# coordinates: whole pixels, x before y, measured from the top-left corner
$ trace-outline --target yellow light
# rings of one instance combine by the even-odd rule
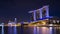
[[[34,26],[37,26],[35,23]]]
[[[42,21],[43,25],[46,25],[46,22],[43,21],[43,23]]]

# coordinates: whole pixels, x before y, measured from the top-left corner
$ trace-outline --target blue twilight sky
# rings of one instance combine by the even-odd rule
[[[60,17],[60,1],[58,0],[0,0],[0,18],[2,18],[7,19],[8,17],[8,19],[12,18],[17,17],[18,21],[20,18],[21,21],[26,20],[30,20],[31,14],[28,13],[28,11],[33,10],[40,8],[45,5],[49,5],[50,16],[56,16]],[[3,20],[4,19],[2,19],[2,20]]]

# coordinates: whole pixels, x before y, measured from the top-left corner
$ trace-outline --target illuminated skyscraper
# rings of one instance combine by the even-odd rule
[[[49,6],[47,5],[48,6],[43,6],[43,7],[36,10],[30,11],[28,12],[31,13],[32,13],[33,20],[36,21],[37,19],[41,19],[49,17]]]
[[[42,17],[44,18],[45,17],[49,17],[49,6],[43,6],[42,9]]]
[[[17,18],[15,18],[14,22],[17,23]]]

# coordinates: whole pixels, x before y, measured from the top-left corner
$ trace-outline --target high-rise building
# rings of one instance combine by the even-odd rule
[[[43,7],[36,10],[30,11],[28,12],[31,13],[32,13],[32,17],[35,22],[36,20],[45,18],[49,17],[49,6],[47,5],[48,6],[43,6]]]
[[[17,23],[17,18],[15,18],[14,22]]]

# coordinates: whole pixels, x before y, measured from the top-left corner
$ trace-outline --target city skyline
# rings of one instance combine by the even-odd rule
[[[60,0],[0,0],[0,34],[60,34]]]
[[[29,0],[23,1],[17,0],[13,0],[9,1],[11,0],[5,0],[7,1],[0,0],[1,4],[0,2],[1,6],[0,4],[0,20],[1,18],[8,19],[12,19],[12,20],[16,17],[18,20],[21,19],[21,21],[28,20],[30,20],[30,16],[31,16],[28,12],[28,11],[33,10],[39,9],[40,8],[45,5],[49,5],[49,12],[50,16],[55,16],[60,17],[59,15],[60,11],[59,13],[60,9],[59,11],[60,6],[59,8],[60,5],[59,4],[60,2],[57,0],[45,0],[47,1],[43,0],[37,0],[33,1],[31,0],[27,1]]]

